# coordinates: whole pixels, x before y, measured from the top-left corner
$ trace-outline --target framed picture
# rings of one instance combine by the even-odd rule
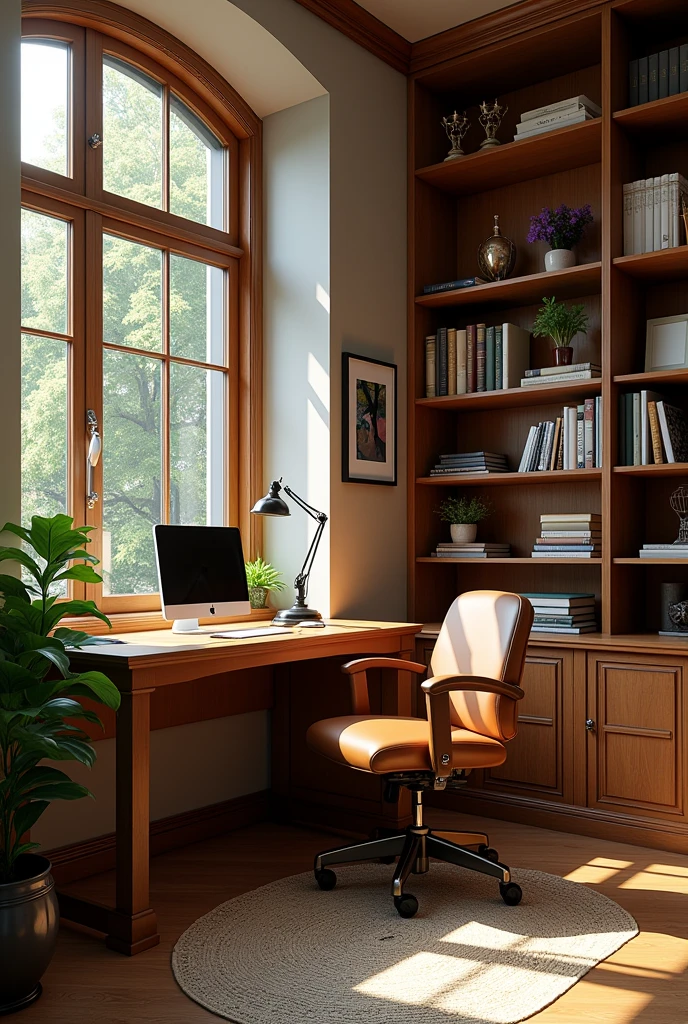
[[[397,368],[392,364],[343,352],[342,448],[342,478],[344,482],[393,485],[397,483]]]
[[[688,368],[688,313],[683,315],[651,319],[647,321],[647,331],[645,371]]]

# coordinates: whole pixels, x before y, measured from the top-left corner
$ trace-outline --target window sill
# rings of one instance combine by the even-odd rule
[[[137,612],[116,612],[109,616],[112,626],[112,631],[117,634],[141,631],[171,629],[171,622],[162,618],[161,611]],[[66,616],[60,624],[67,627],[83,631],[93,635],[105,635],[111,632],[105,623],[91,616]],[[264,609],[253,609],[249,616],[242,616],[199,619],[200,625],[208,625],[252,621],[263,621],[272,619],[276,613],[275,609],[269,607]]]

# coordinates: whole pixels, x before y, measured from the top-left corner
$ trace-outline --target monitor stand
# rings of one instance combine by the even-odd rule
[[[174,619],[172,627],[172,632],[176,634],[197,633],[205,632],[199,626],[199,620],[196,618],[191,618],[189,619]]]

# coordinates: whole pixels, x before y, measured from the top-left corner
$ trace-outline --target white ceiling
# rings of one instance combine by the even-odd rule
[[[414,42],[501,9],[512,5],[517,0],[356,0],[357,3],[408,40]]]

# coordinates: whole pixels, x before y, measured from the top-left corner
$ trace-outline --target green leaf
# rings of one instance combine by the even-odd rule
[[[34,559],[21,549],[12,547],[0,547],[0,561],[12,560],[17,562],[26,568],[36,580],[40,580],[41,575],[41,571]]]
[[[26,803],[15,812],[14,819],[14,828],[18,839],[26,832],[30,830],[50,804],[47,800],[38,800]]]
[[[64,649],[63,643],[58,639],[31,633],[22,633],[20,642],[24,650],[17,657],[17,661],[26,667],[31,668],[35,663],[36,656],[43,658],[55,665],[63,676],[67,675],[69,671],[69,658]]]
[[[85,695],[116,711],[120,705],[120,695],[117,687],[102,673],[94,670],[78,674],[58,682],[59,689],[55,692],[61,692],[68,689],[71,694],[80,696]]]
[[[34,674],[21,665],[13,662],[3,661],[0,664],[0,693],[14,693],[18,691],[25,690],[35,686],[38,680]]]
[[[30,536],[30,542],[36,551],[47,563],[51,563],[59,559],[77,543],[81,543],[83,535],[78,531],[72,530],[73,518],[63,514],[58,514],[48,518],[35,515],[32,518]]]
[[[6,596],[12,596],[21,600],[26,603],[30,603],[31,599],[27,585],[15,577],[3,574],[0,574],[0,592]],[[31,588],[34,593],[36,588]]]
[[[11,533],[19,537],[27,543],[32,544],[31,538],[28,530],[20,525],[7,522],[3,527],[0,533],[7,532]]]
[[[55,576],[53,582],[64,580],[75,580],[87,583],[98,583],[102,582],[102,577],[89,565],[77,563]]]
[[[24,792],[29,792],[33,786],[67,782],[71,781],[65,773],[53,767],[46,765],[39,765],[30,768],[21,775],[19,780],[19,784]]]
[[[80,799],[87,796],[93,796],[86,787],[71,781],[66,782],[53,784],[36,787],[30,794],[32,800],[42,800],[51,801],[56,799],[69,800]]]
[[[13,848],[13,858],[15,859],[23,854],[39,848],[41,844],[36,842],[27,842]]]
[[[79,649],[86,646],[110,643],[106,637],[95,636],[81,631],[72,630],[66,627],[59,627],[54,630],[53,636],[61,641],[66,647],[70,648]]]
[[[50,608],[45,617],[45,627],[46,631],[50,631],[59,622],[62,617],[69,615],[92,615],[105,623],[110,627],[111,625],[110,621],[97,607],[93,601],[72,600],[55,604]]]
[[[8,596],[0,613],[0,623],[13,632],[21,629],[35,633],[40,633],[42,615],[39,602],[28,604],[15,596]]]

